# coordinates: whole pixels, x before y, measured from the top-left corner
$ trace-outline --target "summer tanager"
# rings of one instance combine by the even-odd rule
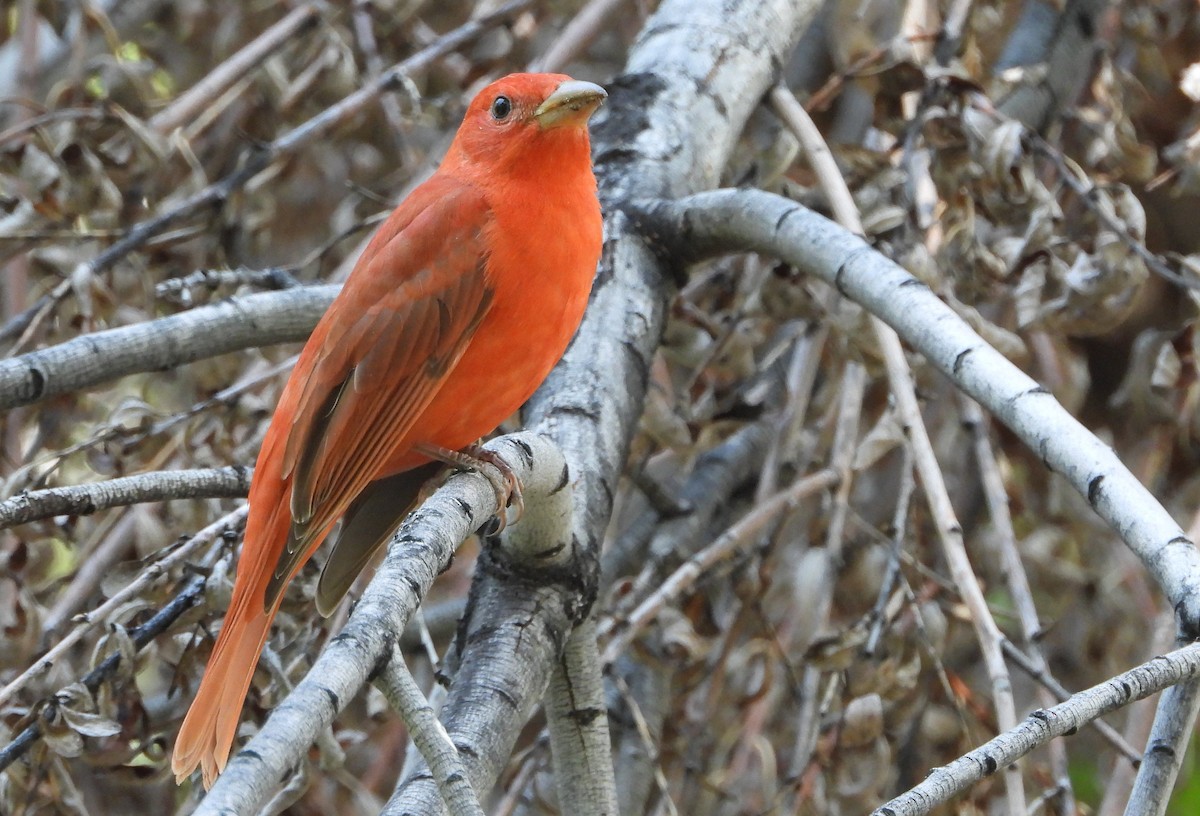
[[[195,699],[181,727],[171,764],[178,782],[200,767],[207,788],[225,766],[252,676],[285,587],[343,515],[346,520],[317,584],[317,607],[329,614],[378,546],[388,539],[440,458],[471,445],[520,407],[560,358],[583,317],[601,248],[601,220],[586,122],[607,94],[597,85],[551,74],[514,74],[492,83],[474,98],[439,170],[401,203],[373,237],[341,291],[308,340],[282,395],[258,457],[249,496],[249,513],[230,606]]]

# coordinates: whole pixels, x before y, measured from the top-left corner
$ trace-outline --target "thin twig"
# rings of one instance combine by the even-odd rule
[[[195,576],[160,610],[146,622],[129,630],[128,634],[137,648],[143,647],[168,628],[186,611],[196,604],[202,596],[206,580],[200,576]],[[5,769],[24,754],[42,734],[41,723],[35,722],[28,726],[11,742],[0,751],[0,772]],[[110,655],[94,669],[82,678],[81,682],[94,693],[103,681],[113,674],[121,661],[121,652],[117,651]],[[55,702],[50,702],[40,711],[40,717],[46,721],[55,717]],[[0,695],[6,695],[12,687],[11,683]]]
[[[316,4],[305,4],[297,7],[206,74],[204,78],[179,96],[167,107],[152,117],[147,124],[152,130],[166,134],[192,120],[217,97],[256,67],[271,54],[297,35],[306,31],[320,20]]]
[[[1200,670],[1200,643],[1194,643],[1143,664],[1073,696],[1067,701],[1049,709],[1040,709],[1032,713],[1017,727],[1002,734],[944,766],[933,769],[920,784],[873,811],[873,816],[923,816],[939,805],[950,801],[976,783],[1014,762],[1055,737],[1071,734],[1097,718],[1195,676]]]
[[[248,493],[251,469],[239,466],[217,468],[150,472],[96,483],[53,488],[23,493],[0,503],[0,529],[60,515],[83,516],[110,508],[140,503],[183,499],[244,497]]]
[[[394,647],[375,683],[407,725],[409,734],[428,765],[450,814],[469,816],[483,816],[483,811],[467,776],[457,749],[405,664],[402,652],[398,647]]]
[[[561,72],[567,64],[586,48],[603,30],[608,18],[630,0],[590,0],[571,20],[563,29],[545,53],[530,64],[529,71],[552,72]]]
[[[866,656],[875,655],[886,621],[886,610],[894,588],[900,575],[901,555],[907,534],[907,522],[916,485],[913,468],[913,455],[911,445],[904,445],[902,451],[902,461],[898,469],[899,477],[896,504],[892,517],[889,553],[887,567],[874,605],[870,614],[872,625],[863,651]]]
[[[60,641],[0,691],[0,705],[5,702],[36,675],[51,668],[58,659],[96,625],[106,620],[111,613],[146,589],[149,585],[164,575],[173,567],[186,561],[199,549],[214,542],[243,523],[248,507],[244,505],[208,525],[159,560],[146,566],[138,576],[125,587],[100,606],[75,618],[79,624]]]
[[[1038,670],[1049,674],[1049,669],[1038,642],[1042,629],[1027,576],[1018,551],[1016,535],[1009,509],[1008,498],[998,462],[987,432],[987,422],[977,402],[963,396],[960,400],[963,422],[973,435],[975,450],[975,456],[991,521],[999,540],[1002,570],[1020,622],[1022,646]],[[1065,812],[1073,812],[1074,793],[1069,776],[1068,760],[1063,745],[1053,744],[1049,749],[1052,768],[1059,792],[1071,805]],[[1044,706],[1054,705],[1054,696],[1046,689],[1039,690],[1039,703]]]
[[[710,545],[689,559],[664,581],[660,588],[647,597],[620,625],[603,651],[602,664],[610,665],[667,604],[691,588],[712,566],[728,558],[776,517],[796,502],[836,485],[841,475],[831,468],[818,471],[796,482],[755,506],[753,510],[724,532]]]
[[[1018,648],[1009,641],[1005,641],[1002,646],[1007,657],[1061,702],[1070,699],[1072,693],[1059,683],[1044,665],[1039,666],[1038,661]],[[1102,719],[1097,719],[1089,724],[1116,750],[1126,759],[1135,766],[1141,762],[1141,754],[1125,738]]]
[[[1059,178],[1079,199],[1090,212],[1151,270],[1167,281],[1192,290],[1200,290],[1200,281],[1177,272],[1169,266],[1157,255],[1149,250],[1143,242],[1130,233],[1129,225],[1121,221],[1108,209],[1097,204],[1100,194],[1094,182],[1089,178],[1081,179],[1069,165],[1062,153],[1036,134],[1028,131],[1024,136],[1024,142],[1036,152],[1048,159],[1055,169]]]

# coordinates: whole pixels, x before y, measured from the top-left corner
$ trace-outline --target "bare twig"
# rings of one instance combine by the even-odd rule
[[[168,133],[193,119],[218,96],[257,66],[271,54],[286,44],[295,36],[315,25],[320,18],[317,5],[307,3],[297,7],[206,74],[204,78],[178,97],[168,106],[151,118],[148,123],[149,127],[163,134]]]
[[[997,460],[987,433],[987,425],[979,406],[972,400],[963,397],[961,401],[963,421],[972,432],[975,443],[975,455],[991,520],[999,539],[1003,573],[1020,621],[1022,645],[1039,671],[1050,672],[1037,642],[1042,629],[1026,574],[1019,554],[1005,487]],[[1052,768],[1060,794],[1068,799],[1064,813],[1073,811],[1074,794],[1069,775],[1068,763],[1064,747],[1056,743],[1049,747]],[[1039,701],[1044,708],[1054,704],[1054,697],[1043,687],[1039,692]]]
[[[864,649],[865,654],[874,656],[886,622],[886,611],[890,597],[900,575],[901,554],[908,530],[908,519],[916,483],[913,471],[913,457],[911,445],[905,445],[902,453],[903,459],[898,471],[900,476],[895,509],[892,517],[887,568],[871,613],[872,625]]]
[[[458,751],[406,666],[400,648],[393,648],[390,658],[384,665],[383,670],[375,682],[407,725],[410,736],[429,766],[450,814],[469,816],[482,816],[483,811],[463,767]]]
[[[1109,208],[1098,205],[1100,194],[1091,178],[1080,178],[1078,173],[1071,167],[1062,153],[1035,133],[1025,134],[1024,140],[1035,151],[1050,161],[1056,171],[1058,178],[1071,190],[1096,218],[1150,269],[1164,279],[1174,284],[1194,290],[1200,290],[1200,281],[1174,270],[1156,254],[1150,251],[1143,242],[1130,233],[1129,225],[1121,221]]]
[[[608,18],[630,0],[590,0],[570,21],[543,55],[532,62],[529,71],[561,72],[567,64],[588,46],[602,30]]]
[[[139,503],[180,499],[244,497],[248,493],[251,469],[234,466],[222,468],[152,472],[114,479],[104,482],[61,487],[23,493],[0,503],[0,529],[60,515],[87,515],[109,508]]]
[[[146,566],[139,576],[97,608],[76,617],[78,625],[28,668],[0,691],[0,703],[4,702],[34,677],[47,670],[97,624],[105,621],[112,612],[144,591],[149,585],[165,576],[170,569],[189,560],[199,549],[234,531],[244,522],[246,510],[244,506],[220,518],[195,534],[162,558]]]
[[[1010,642],[1005,641],[1004,648],[1006,656],[1053,695],[1059,702],[1066,701],[1071,697],[1071,693],[1057,681],[1044,665],[1040,666],[1037,660],[1019,649]],[[1141,762],[1141,755],[1126,739],[1102,719],[1097,719],[1089,724],[1118,752],[1127,760],[1135,765]]]
[[[265,269],[255,269],[199,270],[187,275],[162,281],[155,286],[155,297],[173,299],[190,308],[192,304],[192,289],[206,289],[213,290],[223,286],[247,285],[258,289],[271,290],[289,289],[299,285],[291,270],[283,267],[272,267]]]
[[[1177,777],[1183,765],[1189,742],[1194,734],[1197,715],[1200,710],[1200,680],[1194,666],[1186,679],[1164,690],[1158,704],[1152,729],[1125,812],[1126,816],[1163,816],[1166,812]],[[1197,644],[1182,647],[1179,652],[1194,648]],[[1188,641],[1178,637],[1177,645]]]
[[[367,71],[367,77],[374,80],[385,71],[374,33],[368,0],[354,0],[351,13],[355,37],[363,54]],[[381,106],[390,128],[389,136],[395,146],[402,152],[404,147],[403,136],[403,115],[395,95],[388,94],[381,98]]]
[[[664,581],[658,589],[643,600],[627,618],[619,622],[617,628],[605,648],[602,659],[604,664],[611,664],[667,604],[689,590],[699,578],[715,565],[726,559],[763,530],[765,526],[795,503],[838,484],[842,475],[832,469],[824,469],[800,479],[757,505],[744,517],[724,532],[710,545],[689,559]]]
[[[1096,718],[1193,677],[1200,671],[1200,644],[1194,643],[1152,660],[1089,689],[1078,693],[1062,704],[1033,712],[1015,729],[1001,735],[943,767],[933,769],[927,778],[912,789],[874,810],[874,816],[920,816],[949,801],[973,785],[1054,738],[1072,733]]]
[[[192,578],[165,606],[144,623],[129,630],[129,636],[137,649],[143,647],[164,631],[201,599],[206,580],[198,576]],[[0,772],[23,755],[41,737],[42,729],[40,722],[35,722],[23,730],[12,742],[0,750]],[[117,650],[79,681],[93,692],[115,671],[121,661],[121,652]],[[42,721],[52,721],[55,716],[55,702],[50,702],[39,714]]]

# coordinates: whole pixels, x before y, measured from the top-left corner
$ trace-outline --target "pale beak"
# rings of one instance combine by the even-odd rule
[[[538,106],[533,115],[543,130],[569,124],[580,124],[586,121],[607,96],[606,91],[599,85],[587,81],[569,80],[559,85],[553,93]]]

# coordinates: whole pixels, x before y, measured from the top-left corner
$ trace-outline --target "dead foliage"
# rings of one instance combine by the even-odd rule
[[[665,607],[623,659],[612,726],[643,796],[638,812],[860,814],[996,732],[990,687],[967,613],[945,571],[872,337],[858,312],[771,259],[739,257],[695,267],[677,294],[609,534],[601,627],[618,622],[690,554],[705,547],[777,488],[830,464],[846,366],[867,368],[843,532],[828,540],[835,493],[795,502]],[[926,283],[1107,441],[1188,529],[1197,501],[1196,287],[1197,247],[1200,15],[1187,0],[1125,3],[1099,16],[1076,99],[1063,100],[1038,134],[1005,112],[1016,90],[1048,81],[1045,63],[1005,65],[1030,33],[1010,2],[976,2],[952,60],[935,58],[939,20],[906,20],[926,3],[830,2],[823,37],[805,39],[784,75],[830,142],[873,243]],[[322,7],[250,70],[170,129],[162,128],[181,96],[281,18],[277,4],[190,1],[36,5],[37,45],[22,42],[32,2],[0,23],[0,52],[36,62],[0,89],[0,249],[4,352],[9,355],[208,304],[238,292],[339,278],[378,218],[435,164],[474,87],[542,55],[582,3],[548,2],[513,16],[298,149],[285,151],[202,207],[185,204],[382,72],[481,10],[470,3],[387,0]],[[231,589],[235,535],[217,536],[98,620],[82,620],[184,537],[236,508],[234,499],[152,503],[25,524],[0,537],[0,685],[7,684],[76,627],[90,630],[0,706],[0,745],[38,719],[44,737],[0,777],[0,813],[187,812],[193,799],[169,779],[169,750]],[[1052,674],[1071,690],[1092,685],[1163,648],[1171,617],[1141,566],[1078,496],[999,426],[964,427],[962,404],[945,380],[914,359],[924,411],[980,583],[999,625],[1020,651],[1040,650]],[[149,471],[251,464],[295,347],[265,347],[135,376],[7,412],[0,435],[4,495]],[[375,813],[402,767],[406,736],[373,690],[341,716],[333,733],[345,757],[313,749],[288,813]],[[1067,742],[1065,767],[1041,751],[1021,766],[1027,793],[1058,812],[1094,811],[1132,765],[1092,731]],[[291,587],[249,698],[242,728],[248,734],[310,664],[330,630],[312,614],[313,566]],[[724,182],[762,186],[823,209],[827,202],[790,131],[765,107],[750,122]],[[704,457],[759,423],[765,438],[730,494],[700,494],[713,522],[679,540],[654,535],[681,512],[680,489]],[[615,76],[653,2],[625,2],[566,70],[598,82]],[[527,795],[529,810],[553,809],[548,750],[535,720],[500,787]],[[196,569],[210,576],[203,603],[139,651],[129,632],[164,606]],[[989,435],[1017,537],[1007,543],[986,507],[972,434]],[[472,567],[468,549],[427,602],[443,645]],[[1023,631],[1001,552],[1016,544],[1040,627]],[[128,251],[99,266],[91,263],[136,227],[180,208],[178,215]],[[1149,715],[1138,706],[1111,721],[1140,751]],[[959,812],[983,812],[1004,793],[999,779],[976,787]],[[1037,682],[1013,668],[1019,713],[1042,705]],[[114,652],[121,667],[91,688],[80,680]],[[1180,797],[1198,795],[1186,775]]]

